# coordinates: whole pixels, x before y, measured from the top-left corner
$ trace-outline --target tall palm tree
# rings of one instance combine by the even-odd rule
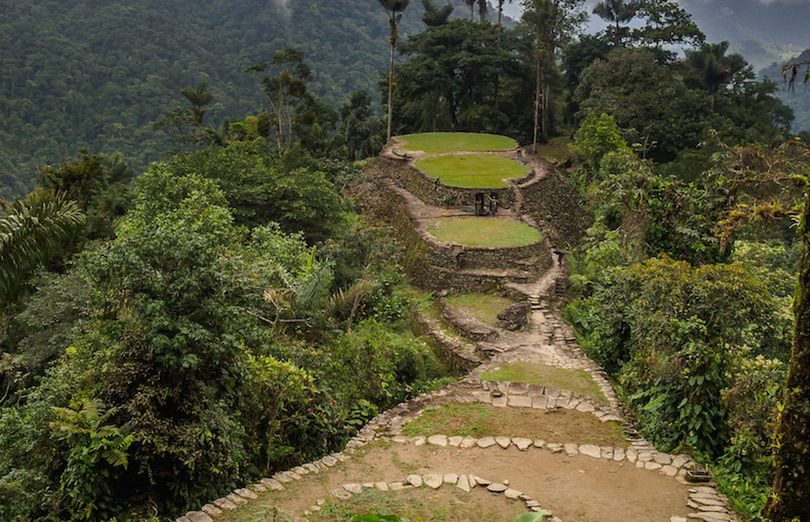
[[[497,28],[498,38],[499,44],[501,40],[502,30],[503,14],[504,6],[507,2],[511,4],[513,0],[498,0],[498,11]]]
[[[392,135],[393,99],[394,77],[394,61],[399,32],[398,31],[398,25],[402,17],[402,12],[408,7],[410,0],[378,0],[381,6],[385,9],[389,16],[390,36],[390,51],[387,108],[387,138],[390,142]]]
[[[470,20],[474,22],[474,10],[476,3],[479,0],[464,0],[467,5],[469,5],[470,9]]]
[[[614,45],[619,46],[623,36],[622,25],[630,22],[635,18],[641,6],[639,0],[603,0],[595,6],[593,13],[605,20],[614,24]]]
[[[216,97],[215,93],[208,88],[207,84],[203,82],[194,87],[189,87],[182,90],[181,94],[191,105],[191,113],[194,124],[199,127],[203,126],[205,116],[210,109],[210,105]]]
[[[488,0],[478,0],[479,14],[480,22],[482,23],[486,22],[488,14]]]
[[[24,278],[58,251],[78,226],[84,222],[84,217],[78,205],[61,193],[40,190],[31,194],[25,199],[12,204],[0,215],[0,304],[12,298]]]

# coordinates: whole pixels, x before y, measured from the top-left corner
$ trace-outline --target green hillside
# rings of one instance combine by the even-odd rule
[[[245,68],[269,60],[276,49],[298,46],[314,70],[314,91],[330,102],[342,101],[356,89],[365,89],[377,96],[380,71],[386,67],[388,21],[377,0],[288,0],[286,8],[274,0],[244,0],[197,2],[178,0],[135,0],[120,4],[82,0],[6,0],[0,20],[0,138],[0,197],[7,198],[30,189],[37,164],[58,162],[85,147],[95,152],[122,151],[139,171],[170,146],[166,136],[153,130],[152,122],[179,101],[178,90],[205,80],[218,95],[219,106],[213,117],[240,116],[260,106],[260,88]],[[421,4],[413,1],[402,21],[402,37],[425,28],[420,19]]]
[[[810,82],[803,84],[802,81],[804,77],[805,67],[802,67],[798,78],[796,82],[795,92],[788,92],[784,85],[784,81],[781,70],[781,63],[774,63],[768,68],[762,71],[762,75],[769,78],[775,82],[780,86],[780,90],[777,94],[780,99],[794,111],[795,117],[793,129],[795,132],[810,131]],[[786,60],[790,62],[806,62],[810,61],[810,48],[799,55]]]

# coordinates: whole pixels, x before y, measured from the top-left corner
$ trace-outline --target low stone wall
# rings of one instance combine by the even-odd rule
[[[430,290],[451,290],[460,292],[485,291],[508,292],[505,283],[537,278],[542,270],[551,266],[551,258],[547,254],[549,246],[546,240],[534,245],[507,249],[480,249],[443,244],[419,232],[407,210],[405,199],[386,185],[388,168],[393,160],[382,159],[368,170],[377,176],[354,190],[353,194],[369,216],[392,227],[395,237],[405,246],[404,268],[418,286]],[[516,274],[512,277],[498,272],[503,268],[507,268]]]
[[[454,375],[465,375],[481,364],[482,360],[475,346],[447,334],[439,321],[417,312],[413,318],[420,333],[432,339],[439,351],[439,355],[442,361]]]

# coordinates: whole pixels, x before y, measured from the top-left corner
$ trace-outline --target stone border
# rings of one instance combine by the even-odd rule
[[[348,483],[342,485],[340,489],[332,491],[332,496],[345,500],[363,492],[364,489],[373,489],[384,492],[417,489],[424,486],[437,490],[445,485],[455,486],[466,493],[470,493],[477,486],[484,488],[491,494],[503,494],[505,498],[514,501],[522,501],[528,511],[541,513],[552,522],[562,522],[552,512],[543,508],[539,502],[520,491],[509,487],[509,481],[497,482],[491,481],[474,474],[462,474],[448,473],[442,474],[432,473],[422,475],[414,474],[408,475],[404,480],[389,482]],[[313,512],[320,511],[327,501],[321,498],[304,513],[305,518]]]
[[[695,511],[686,518],[676,516],[671,518],[671,522],[684,522],[696,520],[707,522],[735,522],[740,520],[730,507],[729,500],[712,485],[694,485],[687,480],[687,472],[699,466],[689,455],[683,454],[674,455],[632,444],[628,447],[599,446],[591,444],[553,443],[538,439],[514,437],[484,437],[480,438],[439,435],[432,435],[425,437],[412,437],[394,436],[390,440],[399,444],[427,445],[442,448],[448,447],[462,449],[499,447],[505,450],[513,446],[520,451],[539,450],[546,450],[554,454],[564,453],[570,457],[581,455],[592,458],[615,462],[627,461],[634,464],[637,469],[658,472],[685,485],[691,485],[686,506]]]

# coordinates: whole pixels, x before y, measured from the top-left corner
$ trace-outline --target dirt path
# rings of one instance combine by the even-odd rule
[[[549,520],[572,522],[730,522],[739,520],[712,484],[692,485],[685,479],[697,465],[689,456],[660,453],[627,422],[615,393],[603,370],[582,352],[570,327],[561,318],[557,304],[567,277],[565,266],[556,265],[529,283],[512,283],[512,289],[525,295],[531,309],[526,327],[517,333],[499,329],[496,340],[485,343],[462,343],[482,363],[459,381],[441,390],[419,396],[376,417],[340,452],[259,481],[181,517],[178,522],[301,520],[345,520],[336,514],[346,502],[383,510],[383,499],[396,496],[399,508],[418,505],[431,513],[431,520],[478,520],[472,512],[488,513],[486,519],[511,521],[516,510],[544,512]],[[386,189],[398,192],[408,203],[416,227],[423,219],[456,214],[426,204],[387,181]],[[548,166],[539,159],[530,159],[536,178],[546,175]]]

